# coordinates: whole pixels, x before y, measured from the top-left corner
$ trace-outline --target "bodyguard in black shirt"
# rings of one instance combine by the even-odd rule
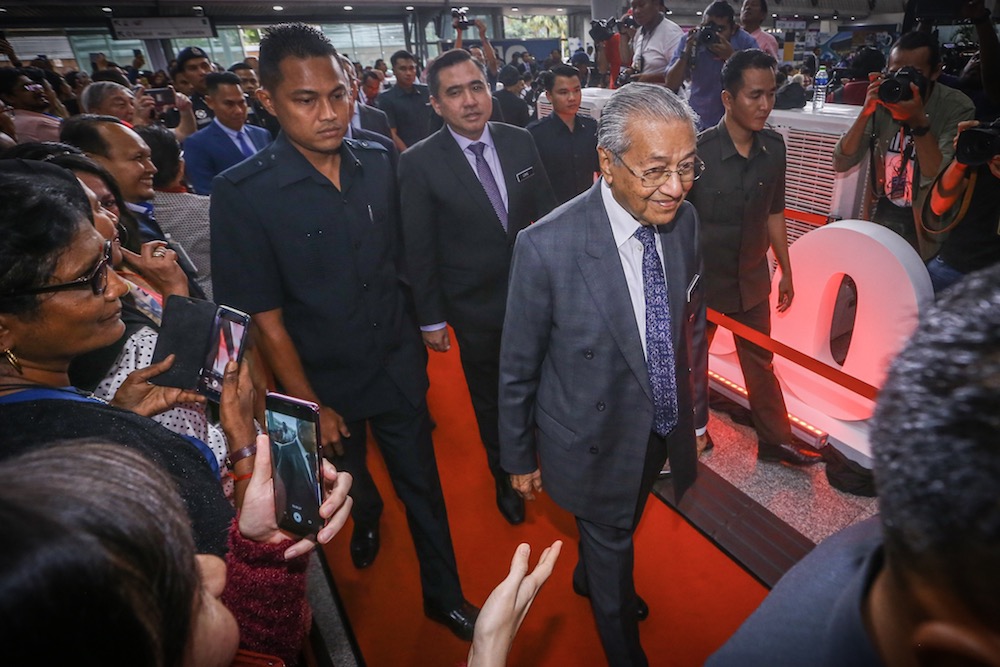
[[[532,135],[559,205],[592,187],[599,168],[597,152],[597,121],[588,117],[577,115],[582,97],[580,80],[576,69],[566,65],[558,65],[552,69],[553,76],[544,77],[547,95],[553,106],[553,112],[546,117],[528,125],[527,129]]]
[[[419,562],[425,614],[467,641],[471,639],[478,610],[463,598],[431,437],[426,400],[426,354],[419,331],[412,317],[397,266],[399,247],[394,175],[388,152],[376,142],[344,140],[351,117],[349,81],[330,42],[317,30],[301,24],[286,24],[269,29],[260,47],[261,100],[282,125],[282,132],[270,146],[215,178],[211,206],[213,284],[219,300],[252,314],[262,352],[283,392],[320,404],[320,436],[323,447],[336,453],[336,466],[354,475],[352,557],[357,567],[370,565],[378,551],[381,503],[365,464],[366,430],[371,427],[405,511]]]

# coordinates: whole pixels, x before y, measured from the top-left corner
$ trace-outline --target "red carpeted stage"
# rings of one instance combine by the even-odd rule
[[[571,591],[570,580],[577,558],[574,519],[545,496],[528,505],[526,523],[515,527],[507,524],[496,509],[492,478],[488,471],[455,345],[444,355],[431,352],[429,405],[438,425],[433,437],[464,591],[470,601],[480,606],[496,584],[506,575],[516,544],[527,541],[532,547],[532,566],[543,547],[560,538],[566,543],[551,579],[540,592],[515,641],[509,665],[601,665],[605,663],[588,602]],[[636,587],[650,605],[650,617],[640,624],[643,644],[651,665],[700,666],[708,655],[728,638],[768,591],[678,515],[652,495],[636,536]],[[348,551],[351,523],[325,549],[348,617],[367,665],[394,666],[454,665],[464,660],[469,647],[443,627],[423,617],[416,558],[401,506],[396,498],[376,447],[369,453],[369,465],[387,505],[381,523],[382,550],[372,567],[359,571],[352,566]]]

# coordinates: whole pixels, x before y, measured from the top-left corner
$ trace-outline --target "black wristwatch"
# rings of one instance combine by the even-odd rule
[[[930,124],[928,121],[928,124],[923,126],[917,127],[910,127],[909,130],[911,136],[916,137],[922,137],[930,132]]]

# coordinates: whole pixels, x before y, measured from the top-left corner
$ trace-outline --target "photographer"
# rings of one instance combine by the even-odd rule
[[[117,83],[108,81],[99,81],[91,84],[83,90],[80,100],[83,113],[112,116],[134,126],[144,126],[163,122],[163,116],[175,109],[180,123],[172,129],[179,143],[198,130],[191,101],[188,97],[174,90],[172,86],[156,91],[161,97],[154,99],[141,85],[135,92]],[[173,104],[169,103],[172,96]]]
[[[721,72],[724,63],[734,52],[758,48],[756,40],[737,25],[733,8],[726,1],[721,0],[708,4],[701,24],[690,31],[685,39],[678,44],[665,77],[666,86],[677,93],[685,80],[690,80],[690,105],[699,116],[698,130],[703,130],[715,126],[723,116]]]
[[[954,154],[953,144],[958,122],[974,118],[973,104],[966,95],[936,82],[941,70],[939,46],[935,38],[925,33],[911,32],[899,37],[890,52],[887,75],[872,75],[862,110],[852,126],[838,141],[834,154],[834,169],[838,172],[847,171],[867,158],[871,163],[871,174],[878,203],[871,220],[891,229],[904,238],[926,259],[932,257],[938,247],[936,241],[919,232],[919,213],[933,181]]]
[[[631,62],[631,66],[624,70],[619,79],[619,85],[626,82],[663,83],[665,70],[671,56],[684,35],[683,30],[674,22],[665,18],[664,0],[632,0],[631,5],[633,19],[636,26],[631,26],[623,19],[620,26],[624,27],[620,44],[622,62]],[[622,77],[628,77],[623,82]]]
[[[997,263],[1000,259],[1000,159],[1000,126],[996,122],[991,126],[972,130],[981,124],[977,120],[959,123],[956,144],[956,156],[935,182],[924,205],[921,218],[925,231],[934,234],[948,233],[939,254],[926,264],[936,294],[962,279],[967,274]]]
[[[612,89],[616,88],[622,62],[620,45],[621,41],[621,35],[618,31],[618,23],[615,17],[602,20],[592,20],[589,35],[594,42],[594,57],[598,74],[599,86]]]
[[[485,23],[478,18],[473,22],[469,22],[463,10],[453,10],[453,26],[456,31],[456,36],[454,48],[458,49],[463,48],[463,35],[465,28],[474,25],[478,30],[481,46],[472,46],[467,49],[476,61],[480,63],[486,70],[489,85],[495,92],[500,66],[494,50],[487,36],[487,28]]]

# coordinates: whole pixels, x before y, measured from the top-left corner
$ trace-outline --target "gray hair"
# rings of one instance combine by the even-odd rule
[[[130,94],[129,89],[116,82],[108,81],[100,81],[89,84],[82,92],[80,98],[81,105],[84,112],[92,113],[101,107],[107,98],[117,91],[122,90]]]
[[[598,128],[598,146],[603,147],[617,157],[626,153],[632,144],[628,126],[635,118],[642,118],[689,124],[693,133],[697,133],[696,124],[698,116],[687,103],[664,86],[644,83],[632,83],[616,90],[603,109]]]

